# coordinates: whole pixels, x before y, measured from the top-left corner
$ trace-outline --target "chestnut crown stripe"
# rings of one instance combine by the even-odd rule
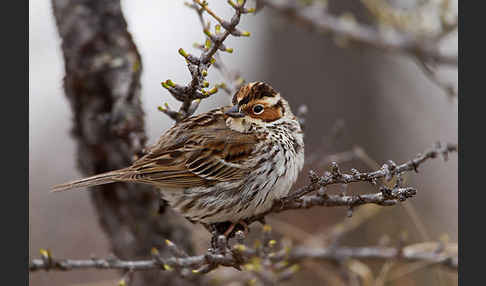
[[[241,88],[234,96],[232,102],[235,106],[237,104],[240,106],[248,103],[251,101],[261,99],[265,97],[276,97],[277,93],[271,86],[266,83],[262,82],[255,82]]]

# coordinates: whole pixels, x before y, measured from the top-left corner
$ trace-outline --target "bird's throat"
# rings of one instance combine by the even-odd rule
[[[246,117],[242,118],[236,118],[228,117],[226,120],[226,124],[230,129],[243,133],[247,133],[251,131],[251,124],[247,118]]]

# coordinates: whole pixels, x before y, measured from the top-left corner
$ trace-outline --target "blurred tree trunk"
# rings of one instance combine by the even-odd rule
[[[84,175],[90,175],[128,166],[132,162],[134,154],[140,154],[146,141],[140,95],[141,60],[123,17],[119,0],[88,0],[80,1],[52,0],[53,10],[59,33],[62,39],[62,48],[65,64],[64,90],[72,108],[74,121],[73,134],[77,142],[78,165]],[[147,186],[131,184],[110,184],[91,192],[91,197],[99,216],[100,223],[110,241],[114,254],[123,259],[139,259],[150,256],[150,248],[157,247],[163,255],[167,255],[164,240],[169,239],[175,241],[189,253],[193,251],[188,230],[169,220],[163,209],[159,210],[159,199],[157,193]],[[184,280],[173,274],[159,270],[133,273],[130,285],[191,285],[197,282]]]

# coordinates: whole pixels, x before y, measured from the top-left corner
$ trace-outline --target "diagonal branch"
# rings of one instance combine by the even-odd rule
[[[236,28],[239,23],[242,14],[254,12],[254,9],[249,9],[245,8],[246,0],[240,1],[234,3],[230,0],[227,2],[234,8],[235,13],[229,22],[219,17],[210,9],[205,1],[193,0],[193,4],[187,5],[197,11],[205,34],[208,40],[205,48],[199,57],[194,56],[179,48],[179,54],[185,58],[192,78],[190,82],[184,86],[176,84],[170,80],[162,82],[162,86],[168,90],[175,99],[183,103],[178,111],[171,110],[167,105],[164,107],[159,107],[159,110],[163,112],[176,121],[180,121],[192,115],[198,107],[201,99],[207,98],[218,91],[217,85],[208,91],[203,88],[209,88],[209,84],[205,79],[209,68],[215,61],[214,56],[218,50],[232,52],[232,49],[225,47],[223,43],[229,35],[238,36],[249,36],[250,32],[242,31]],[[203,11],[212,16],[218,23],[215,33],[210,33],[209,25],[204,24]],[[219,31],[222,26],[226,30],[222,33]]]
[[[415,59],[415,60],[418,67],[421,68],[425,76],[433,83],[439,88],[447,95],[451,98],[453,98],[457,96],[458,92],[457,93],[457,88],[450,82],[446,81],[439,76],[438,73],[437,69],[430,66],[427,62],[422,59],[418,58]]]

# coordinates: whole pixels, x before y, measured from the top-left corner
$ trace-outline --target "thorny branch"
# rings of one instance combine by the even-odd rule
[[[205,80],[209,67],[217,62],[214,57],[217,51],[223,51],[232,53],[233,49],[226,47],[223,42],[229,35],[238,36],[250,36],[249,32],[240,30],[236,28],[240,21],[240,15],[254,12],[254,8],[245,8],[246,0],[234,2],[230,0],[227,2],[234,8],[235,13],[229,22],[217,16],[209,7],[207,1],[193,0],[193,4],[186,4],[197,11],[205,34],[207,37],[206,43],[202,46],[203,51],[199,57],[194,56],[179,48],[179,54],[185,58],[192,77],[191,82],[184,86],[179,85],[170,80],[162,81],[162,86],[168,90],[176,100],[183,102],[178,112],[170,109],[167,104],[163,107],[159,107],[159,110],[163,112],[177,122],[192,115],[199,105],[201,99],[207,98],[218,91],[218,87],[216,86],[209,90],[203,89],[209,87],[209,82]],[[215,32],[211,33],[209,23],[205,25],[203,15],[204,11],[211,16],[219,23],[215,27]],[[221,33],[221,26],[225,31]]]

